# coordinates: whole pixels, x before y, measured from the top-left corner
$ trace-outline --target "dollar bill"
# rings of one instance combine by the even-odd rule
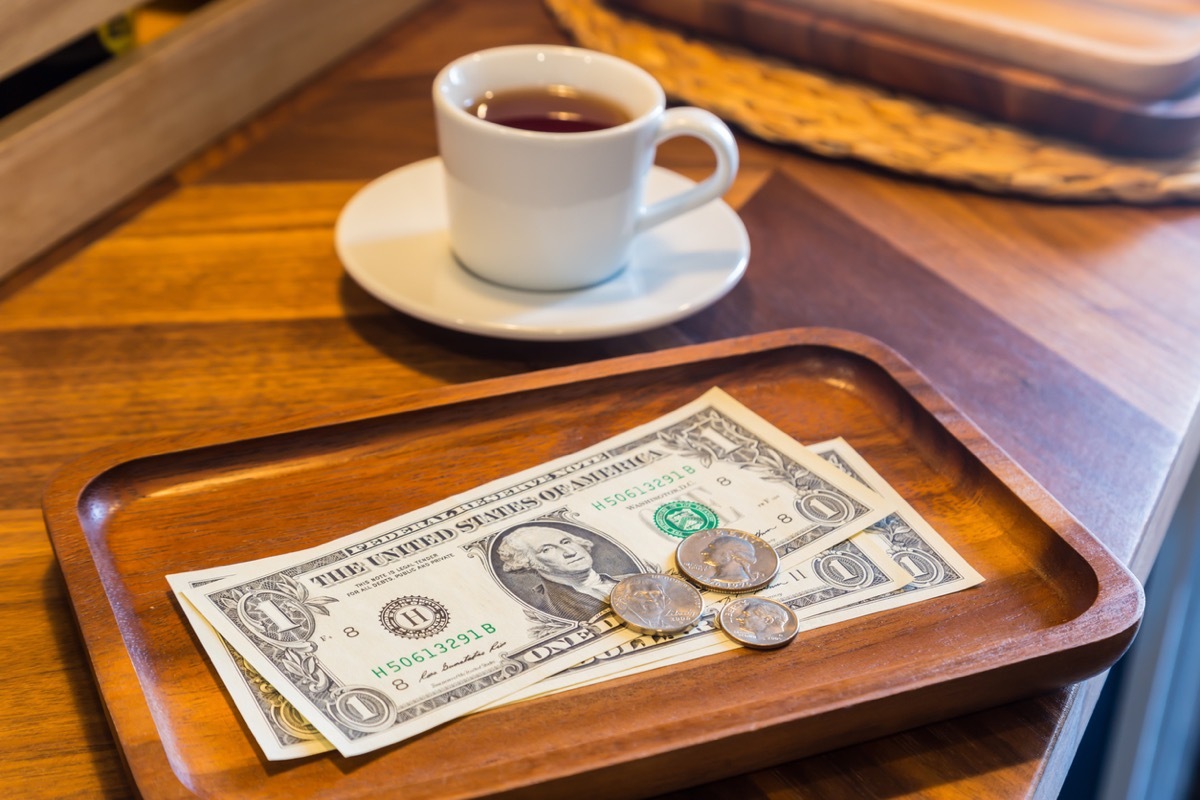
[[[782,560],[780,571],[771,584],[755,593],[786,605],[797,615],[801,631],[832,623],[837,610],[855,606],[900,590],[911,578],[876,541],[857,535],[805,560],[792,557]],[[623,643],[498,702],[497,706],[593,684],[741,647],[718,630],[717,618],[722,608],[734,596],[706,590],[703,594],[706,609],[696,626],[683,633],[670,636],[641,636]]]
[[[637,636],[618,624],[606,603],[607,591],[627,574],[666,570],[680,536],[713,525],[736,526],[762,535],[786,557],[822,552],[892,512],[890,503],[819,458],[718,389],[679,410],[582,451],[477,488],[305,552],[268,569],[233,564],[223,580],[178,590],[233,649],[344,755],[357,755],[401,740],[496,701]]]
[[[332,745],[265,679],[233,648],[226,643],[183,594],[183,589],[198,589],[231,576],[226,567],[169,575],[168,580],[178,599],[180,606],[238,710],[266,758],[272,761],[294,759],[334,749]]]
[[[881,520],[871,525],[854,538],[871,541],[895,563],[909,573],[910,579],[895,591],[860,600],[846,609],[848,613],[860,611],[869,612],[902,606],[965,589],[982,583],[984,579],[889,483],[882,478],[858,452],[843,439],[839,438],[809,446],[811,450],[853,478],[891,501],[896,510]]]
[[[808,603],[803,594],[781,598],[767,591],[766,595],[789,605],[797,614],[800,631],[810,630],[870,614],[908,605],[978,585],[985,579],[889,484],[843,439],[839,438],[809,446],[811,450],[852,477],[890,500],[897,510],[833,549],[831,553],[851,546],[856,547],[881,569],[887,569],[897,580],[892,588],[857,597],[841,595],[849,601],[837,605]],[[733,649],[739,645],[731,641],[709,637],[705,647],[678,653],[662,650],[660,658],[640,664],[636,659],[625,659],[625,669],[610,671],[604,678],[613,679]],[[791,568],[802,586],[804,574],[821,573],[823,556],[817,556],[805,567],[792,564]],[[838,574],[843,577],[856,571],[851,562],[839,558]],[[632,642],[622,646],[627,649],[633,646]]]

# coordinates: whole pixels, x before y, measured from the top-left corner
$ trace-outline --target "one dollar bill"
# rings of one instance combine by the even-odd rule
[[[828,571],[833,564],[839,576],[834,582],[851,584],[862,581],[861,575],[869,574],[842,556],[850,547],[867,556],[874,569],[886,571],[897,579],[887,590],[840,594],[845,602],[830,602],[817,590],[824,602],[813,603],[806,592],[784,592],[781,597],[764,592],[792,608],[799,620],[799,630],[806,631],[917,603],[978,585],[985,579],[844,439],[839,438],[809,446],[812,451],[861,483],[889,499],[896,510],[830,550],[802,564],[793,563],[788,570],[796,580],[794,585],[805,586],[805,576],[812,577]],[[629,658],[627,668],[607,677],[620,677],[733,649],[739,646],[730,640],[710,637],[703,648],[657,660],[644,666]]]
[[[801,622],[801,630],[830,623],[807,621],[831,618],[838,610],[859,605],[900,590],[911,580],[911,575],[895,563],[880,545],[857,535],[811,557],[785,559],[776,578],[756,594],[787,604]],[[669,636],[643,635],[623,643],[500,701],[500,705],[588,685],[742,647],[719,631],[717,621],[722,605],[732,597],[728,594],[704,591],[706,609],[698,623],[686,632]]]
[[[270,566],[234,565],[223,569],[230,577],[195,587],[182,575],[177,588],[231,648],[343,754],[354,755],[394,743],[494,702],[635,637],[618,623],[607,604],[607,592],[625,575],[668,569],[677,542],[692,531],[720,525],[760,532],[786,558],[822,552],[891,513],[891,504],[810,452],[722,392],[714,390],[685,407],[597,445],[292,556]]]
[[[230,576],[228,568],[215,568],[168,576],[168,580],[179,599],[180,606],[217,671],[235,705],[267,759],[273,761],[293,759],[331,750],[333,746],[296,709],[233,648],[226,643],[183,594],[184,589],[198,589]]]

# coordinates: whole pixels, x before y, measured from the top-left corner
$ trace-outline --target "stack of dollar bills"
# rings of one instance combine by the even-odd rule
[[[692,629],[668,637],[639,634],[621,625],[605,601],[613,585],[633,573],[676,571],[673,554],[679,542],[694,532],[720,526],[752,532],[772,544],[781,559],[778,575],[760,594],[788,605],[807,630],[978,585],[983,579],[842,439],[804,447],[717,388],[674,412],[596,445],[310,549],[238,564],[167,576],[179,602],[265,756],[275,761],[336,749],[348,757],[374,751],[475,711],[737,648],[713,621],[731,595],[705,591],[705,613]]]

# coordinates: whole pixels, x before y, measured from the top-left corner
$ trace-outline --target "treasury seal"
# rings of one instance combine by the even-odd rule
[[[684,500],[669,502],[656,509],[653,519],[659,530],[671,536],[683,539],[698,531],[716,527],[719,523],[717,516],[711,509],[699,503]]]
[[[405,596],[393,600],[386,604],[380,613],[380,621],[384,628],[395,635],[410,639],[418,639],[431,637],[445,630],[449,622],[449,614],[446,608],[437,601],[421,596]]]
[[[747,532],[730,528],[713,528],[692,535],[680,542],[676,549],[676,563],[685,577],[704,588],[720,591],[737,593],[754,591],[768,585],[775,576],[779,567],[778,555],[772,546],[760,537]]]

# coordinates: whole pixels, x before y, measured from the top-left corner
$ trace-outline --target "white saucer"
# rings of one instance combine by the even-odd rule
[[[477,334],[520,340],[581,340],[626,334],[665,325],[700,311],[728,293],[743,276],[749,256],[749,239],[739,216],[722,201],[713,202],[645,232],[635,240],[630,264],[614,277],[593,287],[571,292],[536,292],[507,289],[479,278],[462,267],[450,253],[446,223],[442,163],[434,157],[387,173],[361,189],[343,208],[335,229],[336,250],[348,273],[369,293],[396,309],[433,324]],[[689,179],[656,166],[648,178],[647,203],[680,191],[693,184]]]

